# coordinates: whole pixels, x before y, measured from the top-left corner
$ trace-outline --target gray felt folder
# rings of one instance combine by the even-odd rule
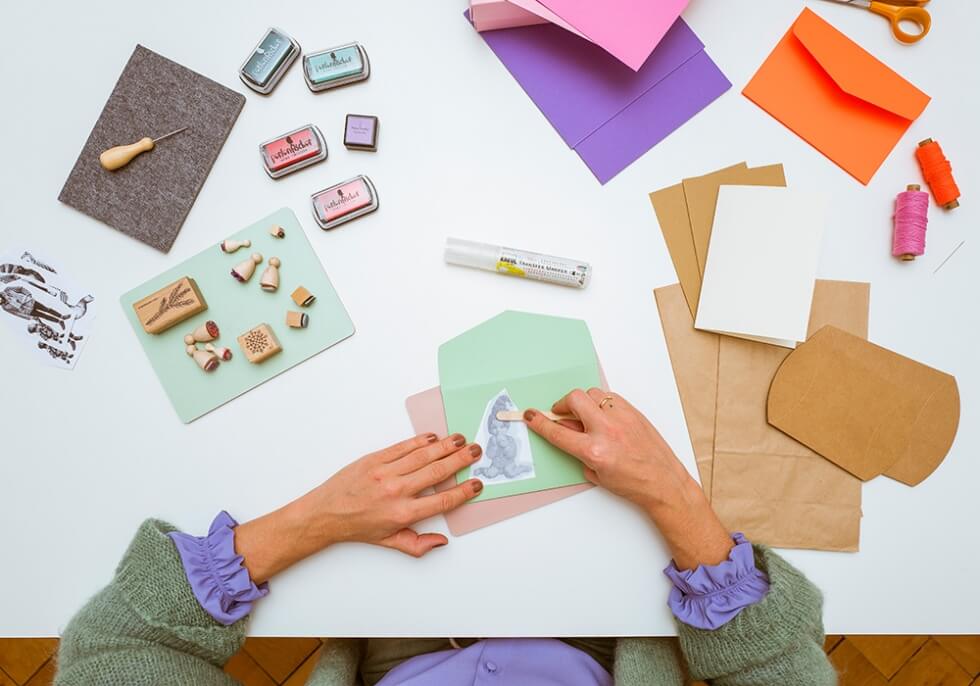
[[[170,249],[245,102],[244,96],[145,48],[138,44],[106,104],[59,196],[59,200],[120,231],[164,252]],[[100,153],[113,146],[133,143],[146,136],[154,138],[186,126],[188,130],[160,142],[154,149],[139,156],[123,168],[113,171],[102,169],[99,160]]]

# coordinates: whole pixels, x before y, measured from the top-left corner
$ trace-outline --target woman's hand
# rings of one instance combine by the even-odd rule
[[[478,461],[481,453],[480,445],[467,445],[464,437],[458,434],[439,440],[433,433],[415,437],[359,459],[341,470],[315,489],[277,511],[236,528],[235,545],[253,581],[258,584],[300,560],[337,542],[361,542],[385,546],[418,557],[449,542],[445,535],[432,533],[419,534],[411,528],[414,523],[454,509],[480,493],[483,487],[482,482],[472,479],[443,492],[422,496],[418,494]]]
[[[640,506],[653,520],[664,536],[679,568],[693,568],[700,564],[717,564],[726,559],[734,543],[718,519],[697,483],[693,480],[656,429],[639,411],[619,395],[592,388],[587,392],[576,389],[554,404],[552,410],[557,413],[574,415],[578,421],[552,422],[539,412],[529,409],[525,414],[525,421],[530,428],[552,444],[582,461],[586,479]]]

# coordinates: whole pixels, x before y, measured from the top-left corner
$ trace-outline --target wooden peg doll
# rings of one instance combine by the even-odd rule
[[[221,250],[226,253],[233,253],[243,247],[251,247],[251,241],[247,239],[240,241],[225,239],[220,245]]]
[[[240,263],[231,270],[231,275],[237,280],[242,283],[249,281],[253,274],[258,264],[262,262],[263,256],[259,253],[254,253],[247,259]]]
[[[219,365],[219,359],[217,355],[212,352],[206,350],[202,350],[193,345],[187,345],[186,350],[188,356],[192,357],[195,362],[204,372],[213,372]]]
[[[232,359],[232,351],[226,347],[216,347],[211,343],[207,343],[205,346],[205,350],[214,354],[222,361],[228,361]]]
[[[217,325],[213,320],[209,320],[196,328],[191,334],[185,335],[184,340],[185,344],[192,345],[198,342],[208,342],[214,340],[219,337],[220,333]]]
[[[281,226],[277,225],[273,225],[270,229],[269,233],[275,238],[279,239],[283,239],[285,236],[285,231]]]
[[[278,289],[280,280],[279,270],[281,263],[278,257],[271,257],[268,265],[264,271],[260,280],[260,284],[262,289],[268,292],[274,292]]]

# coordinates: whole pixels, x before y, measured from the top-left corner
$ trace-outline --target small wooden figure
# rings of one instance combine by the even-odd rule
[[[218,356],[211,352],[197,348],[195,345],[187,345],[186,350],[188,356],[192,357],[199,367],[206,372],[213,372],[219,365],[219,361]]]
[[[231,270],[231,275],[237,280],[242,283],[249,281],[253,274],[258,264],[262,262],[263,256],[259,253],[254,253],[247,259],[240,263]]]
[[[217,348],[211,343],[207,343],[205,346],[205,350],[214,354],[222,361],[228,361],[232,359],[232,351],[226,347],[221,347]]]
[[[270,229],[270,233],[274,238],[281,239],[285,238],[285,231],[281,226],[277,225],[273,225]]]
[[[281,260],[277,257],[270,257],[269,263],[260,280],[260,285],[262,289],[268,292],[276,292],[279,286],[280,278],[279,269],[281,265]]]
[[[208,342],[214,340],[219,337],[220,333],[217,325],[213,320],[208,320],[203,324],[196,328],[192,333],[188,334],[184,337],[185,344],[192,345],[198,342]]]
[[[315,301],[316,297],[304,287],[300,285],[291,295],[292,300],[300,307],[308,307]]]
[[[221,250],[226,253],[233,253],[243,247],[250,247],[252,242],[248,239],[241,241],[227,239],[220,244]]]
[[[283,350],[270,325],[262,323],[239,336],[237,340],[249,362],[256,364],[260,363]]]
[[[307,314],[293,311],[287,311],[286,321],[287,325],[292,328],[307,328],[309,322],[309,318]]]
[[[144,330],[150,334],[160,334],[175,325],[207,309],[207,304],[193,279],[185,276],[136,302],[133,307]]]

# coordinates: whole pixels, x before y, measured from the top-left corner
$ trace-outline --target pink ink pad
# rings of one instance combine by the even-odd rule
[[[327,147],[322,135],[317,127],[310,124],[272,139],[260,145],[260,151],[266,172],[273,178],[278,178],[326,159],[327,155]]]
[[[330,229],[374,211],[378,209],[379,203],[377,194],[373,184],[367,176],[361,175],[315,193],[311,198],[314,217],[322,229]]]

